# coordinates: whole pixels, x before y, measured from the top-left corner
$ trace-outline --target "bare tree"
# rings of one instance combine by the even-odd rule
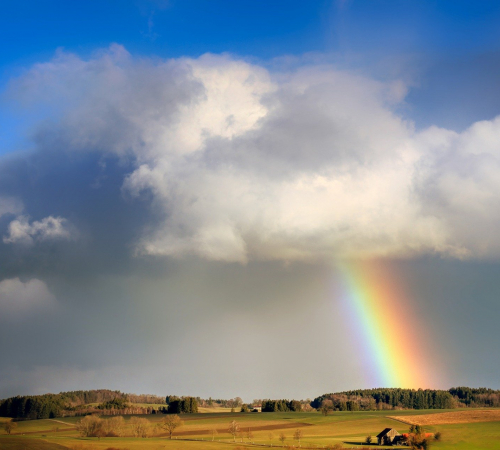
[[[271,443],[270,446],[272,447],[273,445],[274,435],[271,431],[268,435],[269,439]]]
[[[233,420],[230,424],[228,429],[229,435],[230,433],[233,437],[233,441],[236,442],[236,435],[240,432],[240,428],[239,424],[235,421]]]
[[[227,404],[228,407],[231,407],[232,411],[232,413],[234,409],[241,406],[243,402],[241,398],[240,397],[236,397],[233,399],[228,400],[226,404]]]
[[[303,435],[302,431],[300,429],[296,429],[294,433],[294,440],[298,441],[298,445],[299,447],[301,446],[300,441]]]
[[[316,410],[311,406],[309,402],[302,404],[302,411],[305,412],[311,412]]]
[[[216,440],[215,439],[215,437],[218,433],[217,429],[214,427],[210,430],[212,437],[212,441]]]
[[[284,446],[284,444],[286,440],[286,436],[282,431],[279,436],[279,440],[282,444],[283,448]]]
[[[16,423],[11,420],[7,422],[6,422],[4,426],[5,431],[10,435],[15,429],[17,427],[17,423]]]
[[[105,420],[103,424],[103,428],[106,432],[106,436],[111,437],[118,437],[122,435],[124,430],[124,418],[121,416],[116,416],[109,419]]]
[[[144,418],[132,417],[130,421],[135,438],[136,437],[147,438],[151,431],[151,424],[148,420]]]
[[[160,424],[161,428],[165,429],[168,433],[169,434],[169,438],[172,439],[173,432],[179,427],[183,425],[183,422],[178,415],[167,415],[161,422]]]
[[[246,433],[246,437],[249,441],[253,441],[252,440],[254,436],[250,428],[248,428],[248,431]]]
[[[103,420],[98,417],[94,415],[90,415],[83,418],[76,423],[76,428],[79,432],[81,436],[86,437],[98,437],[100,438],[103,433]]]
[[[333,404],[332,400],[326,399],[327,400],[323,400],[323,401],[320,408],[321,411],[324,416],[327,416],[330,411],[333,410]]]

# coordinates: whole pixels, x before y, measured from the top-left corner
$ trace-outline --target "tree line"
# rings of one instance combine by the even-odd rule
[[[325,413],[329,411],[348,411],[390,409],[450,409],[460,407],[500,407],[500,391],[484,388],[457,387],[446,390],[385,388],[345,391],[337,393],[324,394],[311,401],[285,400],[273,400],[269,399],[255,400],[252,404],[244,405],[239,397],[229,400],[211,399],[205,400],[198,397],[180,397],[171,395],[164,397],[128,394],[109,390],[74,391],[34,396],[19,396],[0,400],[0,416],[31,419],[43,419],[66,415],[82,415],[96,413],[107,415],[130,414],[190,414],[198,412],[198,407],[217,404],[232,407],[240,406],[242,412],[249,411],[260,405],[262,412],[310,411],[312,407]],[[138,402],[147,404],[151,402],[166,405],[160,408],[136,405]],[[99,403],[91,407],[92,403]]]
[[[165,398],[166,397],[154,395],[144,394],[136,395],[138,394],[126,394],[128,398],[131,403],[157,404],[164,404],[166,403]]]
[[[194,397],[188,397],[166,396],[166,402],[168,406],[160,409],[160,412],[171,414],[187,414],[198,413],[198,399]]]
[[[119,398],[129,400],[129,395],[116,390],[98,389],[100,390],[94,390],[82,391],[84,390],[74,391],[62,392],[57,395],[63,404],[70,406],[77,406],[92,403],[101,403]]]
[[[199,397],[196,397],[199,406],[205,407],[209,407],[208,408],[217,406],[227,408],[233,408],[235,409],[243,405],[243,400],[239,397],[228,399],[213,399],[210,397],[207,399],[203,399]]]
[[[18,419],[44,419],[65,416],[81,416],[93,414],[97,414],[107,416],[113,416],[129,414],[153,414],[161,412],[151,407],[145,407],[126,402],[122,399],[117,399],[104,402],[96,406],[84,405],[73,407],[64,404],[61,398],[57,398],[57,395],[49,394],[40,396],[21,396],[9,398],[0,402],[0,417],[10,417]]]
[[[134,403],[148,403],[152,401],[165,404],[165,398],[163,397],[128,394],[119,391],[105,390],[92,390],[88,391],[76,391],[62,392],[58,394],[48,394],[33,396],[18,396],[0,400],[0,416],[29,419],[43,419],[64,416],[84,415],[98,412],[105,415],[114,415],[118,412],[126,414],[150,414],[156,412],[153,407],[143,407],[135,406]],[[93,403],[100,403],[96,406],[88,406]]]
[[[314,399],[311,403],[312,408],[321,409],[328,407],[332,410],[345,411],[350,411],[384,409],[451,409],[459,407],[477,407],[500,406],[500,391],[483,388],[474,388],[460,387],[446,390],[387,388],[356,390],[325,394]]]
[[[104,402],[97,406],[97,409],[107,410],[114,409],[124,409],[128,407],[129,405],[127,398],[120,397],[116,397],[116,398]]]
[[[261,412],[298,412],[302,411],[302,406],[300,401],[296,400],[287,400],[283,399],[279,400],[271,400],[267,399],[262,401],[262,405]]]
[[[451,388],[449,391],[460,403],[469,407],[500,407],[500,391],[486,388],[455,387],[457,388]]]
[[[61,398],[57,396],[59,395],[48,394],[40,396],[21,396],[9,398],[0,402],[0,416],[5,417],[36,419],[46,419],[60,416],[63,409],[63,404]]]

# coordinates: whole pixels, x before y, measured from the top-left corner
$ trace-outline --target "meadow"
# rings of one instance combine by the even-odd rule
[[[474,410],[475,415],[471,422],[464,422],[464,411],[448,410],[333,412],[326,417],[317,412],[301,413],[206,413],[182,415],[183,425],[175,431],[173,440],[169,440],[165,432],[160,430],[153,436],[146,438],[132,437],[131,416],[125,416],[125,437],[87,438],[80,437],[74,426],[79,418],[71,417],[52,419],[21,421],[11,435],[7,435],[2,426],[0,437],[0,449],[17,450],[65,450],[102,450],[177,449],[182,450],[243,449],[259,447],[283,447],[278,438],[281,432],[286,436],[284,447],[299,446],[293,438],[296,429],[302,430],[301,448],[323,448],[340,444],[345,448],[409,448],[405,447],[387,447],[375,445],[376,435],[386,427],[394,428],[401,433],[408,431],[409,424],[414,418],[414,423],[425,422],[425,432],[441,432],[442,440],[431,445],[437,450],[466,449],[500,449],[500,409]],[[238,422],[241,432],[235,443],[228,431],[229,423],[234,420]],[[139,416],[149,420],[153,429],[165,415]],[[486,411],[486,421],[477,421],[478,411]],[[374,436],[374,441],[370,446],[363,443],[368,435]],[[452,423],[456,414],[461,416],[456,419],[459,423]],[[0,418],[0,422],[6,422],[7,418]],[[443,424],[443,413],[447,414]]]

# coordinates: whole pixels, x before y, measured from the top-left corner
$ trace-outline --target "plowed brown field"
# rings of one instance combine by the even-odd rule
[[[441,413],[421,415],[401,416],[390,416],[388,417],[405,423],[417,425],[427,425],[450,424],[464,423],[481,422],[500,421],[500,410],[469,410],[463,411]]]

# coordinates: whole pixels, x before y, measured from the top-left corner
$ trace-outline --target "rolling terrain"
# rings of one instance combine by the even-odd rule
[[[154,449],[205,450],[227,448],[283,447],[278,439],[281,432],[285,435],[284,447],[298,446],[298,442],[293,439],[294,432],[298,429],[302,431],[301,448],[323,448],[340,444],[345,448],[386,448],[375,445],[368,446],[363,443],[368,435],[375,436],[386,427],[396,428],[400,433],[408,431],[408,423],[425,423],[425,431],[432,433],[441,432],[443,441],[433,443],[432,448],[441,450],[456,449],[497,449],[500,441],[500,409],[483,409],[471,411],[439,411],[431,410],[407,411],[334,412],[325,417],[318,412],[306,413],[211,413],[182,415],[183,425],[174,432],[174,439],[169,440],[165,431],[154,427],[166,416],[162,415],[141,416],[151,423],[151,438],[134,438],[131,426],[131,416],[125,416],[124,437],[81,438],[74,425],[80,418],[72,417],[17,422],[17,428],[8,436],[2,428],[0,436],[0,449],[19,450],[23,449],[58,450],[68,449],[77,450],[125,450]],[[231,420],[237,420],[241,432],[234,441],[228,430]],[[460,423],[450,423],[455,416],[459,417]],[[9,420],[3,417],[2,422]]]

